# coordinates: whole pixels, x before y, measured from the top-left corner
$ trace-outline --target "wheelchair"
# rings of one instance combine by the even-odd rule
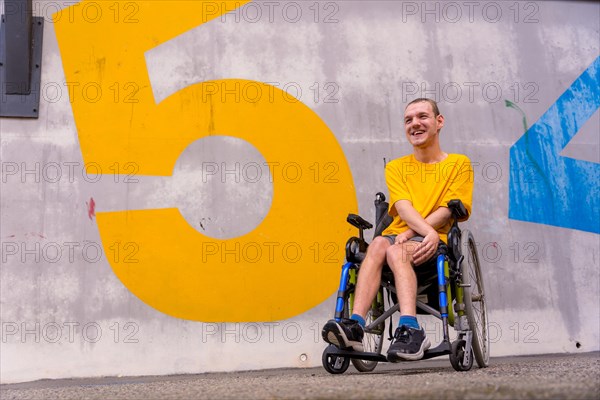
[[[458,221],[467,216],[467,211],[460,200],[452,200],[447,204],[452,213],[453,222],[449,232],[447,246],[440,243],[437,254],[429,261],[415,268],[418,283],[417,296],[417,314],[434,316],[442,321],[442,343],[425,351],[423,360],[448,355],[452,366],[457,371],[469,371],[475,359],[480,369],[489,365],[490,345],[487,312],[482,273],[475,241],[472,232],[459,230]],[[393,275],[389,267],[384,265],[379,290],[365,318],[366,323],[363,341],[364,351],[344,350],[330,344],[325,349],[322,356],[323,367],[331,374],[343,374],[349,367],[351,362],[359,372],[372,372],[378,363],[388,361],[383,351],[386,321],[389,317],[389,340],[392,340],[394,326],[391,318],[399,309]],[[368,244],[364,238],[364,230],[371,229],[373,225],[358,215],[349,214],[347,221],[359,230],[359,236],[348,239],[346,246],[346,261],[342,268],[340,283],[336,301],[334,318],[339,321],[352,315],[354,292],[361,263],[365,257]],[[380,235],[393,219],[387,214],[388,206],[384,194],[380,192],[375,196],[376,220],[375,237]],[[450,343],[449,325],[453,327],[457,338]]]

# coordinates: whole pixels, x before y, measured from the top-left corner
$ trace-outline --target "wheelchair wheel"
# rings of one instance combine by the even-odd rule
[[[365,333],[363,341],[364,352],[381,353],[383,342],[383,334],[385,330],[385,323],[382,323],[376,330]],[[378,363],[377,361],[373,361],[357,359],[351,359],[352,363],[359,372],[370,372],[374,370]],[[365,320],[367,327],[373,320],[372,310],[369,310]]]
[[[326,371],[332,374],[341,374],[345,372],[349,367],[350,359],[346,357],[337,356],[333,354],[329,354],[329,351],[333,348],[334,350],[336,346],[330,345],[324,350],[322,357],[322,364]]]
[[[470,370],[473,364],[473,356],[470,357],[466,364],[464,362],[464,355],[466,343],[465,340],[458,339],[452,342],[451,348],[451,352],[449,356],[452,367],[457,371],[466,371]]]
[[[380,354],[382,350],[383,342],[383,335],[385,331],[385,322],[384,322],[373,330],[365,331],[363,342],[364,352],[368,352]],[[360,372],[370,372],[374,370],[378,363],[378,361],[365,360],[359,359],[350,359],[355,368]],[[373,309],[370,309],[367,314],[365,320],[366,326],[368,326],[377,318],[373,318]],[[348,299],[346,302],[345,313],[347,318],[353,314]]]
[[[466,230],[462,234],[463,243],[467,246],[460,248],[467,252],[461,266],[462,274],[462,283],[469,286],[464,286],[464,297],[465,309],[470,327],[473,332],[473,339],[472,346],[475,359],[480,368],[487,367],[489,363],[490,347],[487,312],[486,305],[482,273],[475,241],[470,231]]]

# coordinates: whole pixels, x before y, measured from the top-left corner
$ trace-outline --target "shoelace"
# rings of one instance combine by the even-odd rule
[[[410,337],[409,333],[407,329],[399,329],[396,333],[394,337],[397,341],[404,343],[408,343]]]

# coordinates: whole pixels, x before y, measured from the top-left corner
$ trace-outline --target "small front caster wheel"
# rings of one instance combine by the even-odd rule
[[[465,352],[466,340],[458,339],[452,342],[451,349],[451,353],[449,356],[451,364],[456,371],[466,371],[470,370],[473,364],[473,356],[472,352],[467,360],[465,360]]]
[[[345,372],[349,367],[350,359],[346,357],[342,357],[335,354],[330,353],[338,348],[330,344],[324,351],[322,357],[322,364],[326,371],[332,374],[341,374]]]

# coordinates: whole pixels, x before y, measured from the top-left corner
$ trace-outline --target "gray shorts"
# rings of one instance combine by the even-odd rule
[[[440,245],[446,247],[446,243],[441,240],[439,242],[438,249],[437,253],[429,259],[421,264],[419,265],[429,264],[435,267],[435,263],[431,261],[433,261],[437,259],[437,254],[439,254]],[[391,245],[395,245],[395,240],[397,235],[382,235],[382,237],[386,238],[390,243]],[[420,236],[416,236],[408,240],[410,241],[421,242],[423,241],[424,237]]]
[[[395,244],[395,240],[397,236],[398,235],[383,235],[382,237],[386,238],[389,241],[391,245]],[[411,241],[422,242],[424,238],[425,237],[420,236],[416,236],[408,240]],[[440,243],[443,243],[441,240]]]

